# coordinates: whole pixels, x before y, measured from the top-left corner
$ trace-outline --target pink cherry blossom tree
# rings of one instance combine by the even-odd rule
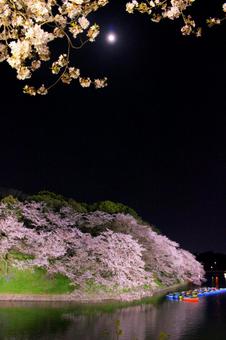
[[[70,207],[62,207],[57,213],[44,203],[30,202],[16,202],[11,205],[0,203],[0,254],[3,260],[8,264],[8,255],[12,251],[20,252],[31,255],[29,259],[21,260],[11,259],[11,264],[20,269],[38,267],[44,268],[51,274],[60,273],[67,276],[75,285],[85,288],[87,282],[90,281],[109,287],[133,288],[146,285],[152,288],[156,288],[156,278],[166,285],[181,281],[189,281],[200,284],[203,279],[204,272],[202,267],[191,253],[180,248],[178,244],[170,240],[165,236],[158,234],[148,225],[143,224],[130,215],[120,214],[110,214],[103,212],[77,213]]]

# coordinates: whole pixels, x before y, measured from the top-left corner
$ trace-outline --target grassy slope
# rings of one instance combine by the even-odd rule
[[[8,269],[6,273],[5,263],[2,261],[0,261],[0,294],[61,294],[70,293],[73,289],[70,280],[64,276],[60,274],[54,276],[50,276],[45,270],[38,268],[24,270],[20,270],[10,265],[10,260],[9,262]],[[14,254],[10,255],[17,258],[22,255]]]

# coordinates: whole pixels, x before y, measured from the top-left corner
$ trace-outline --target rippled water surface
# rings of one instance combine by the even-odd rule
[[[164,332],[170,335],[170,340],[214,340],[226,340],[226,294],[204,297],[197,303],[190,303],[162,300],[155,304],[143,304],[135,306],[125,307],[113,304],[103,305],[80,305],[60,303],[38,303],[0,302],[0,339],[3,340],[45,340],[53,339],[60,340],[73,340],[77,339],[86,340],[114,339],[131,340],[144,340],[159,339],[159,333]],[[117,338],[116,331],[117,327],[122,329],[122,334]],[[221,287],[226,285],[221,282]]]

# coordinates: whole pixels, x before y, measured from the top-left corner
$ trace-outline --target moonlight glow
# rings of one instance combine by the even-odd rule
[[[115,34],[116,33],[110,32],[112,33],[108,33],[106,37],[108,43],[113,44],[116,42],[117,38]]]

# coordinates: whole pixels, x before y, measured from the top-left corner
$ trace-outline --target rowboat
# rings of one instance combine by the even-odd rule
[[[226,293],[226,288],[220,288],[218,289],[214,287],[202,287],[202,288],[186,291],[170,293],[166,295],[166,298],[169,300],[175,300],[179,301],[179,300],[187,302],[198,302],[200,297],[219,294]]]
[[[192,297],[183,297],[183,300],[181,301],[188,302],[198,302],[199,300],[199,298],[198,297],[194,297],[190,296]]]

